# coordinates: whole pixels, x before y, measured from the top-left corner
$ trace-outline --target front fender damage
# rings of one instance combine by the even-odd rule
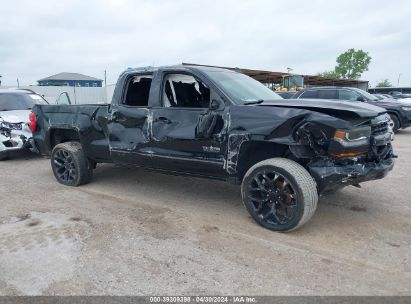
[[[383,178],[393,169],[395,156],[390,141],[380,141],[376,140],[381,135],[375,136],[371,136],[368,152],[358,157],[350,157],[340,158],[332,156],[329,149],[335,130],[339,128],[344,129],[352,128],[365,122],[348,123],[347,121],[331,124],[327,124],[323,121],[319,122],[311,121],[304,121],[295,132],[296,144],[290,146],[290,150],[294,156],[300,160],[316,181],[319,193],[331,190],[335,190],[350,185],[359,186],[359,183]]]
[[[314,157],[325,157],[328,153],[328,147],[334,135],[336,128],[343,129],[353,128],[353,124],[347,121],[333,117],[320,113],[310,113],[310,114],[298,117],[297,119],[290,120],[278,127],[270,134],[269,139],[270,141],[281,144],[288,145],[290,151],[295,158],[300,159],[311,159]],[[287,133],[283,132],[288,129]]]
[[[395,158],[390,142],[386,140],[388,131],[381,127],[384,121],[375,117],[360,117],[347,112],[325,113],[315,112],[302,109],[291,109],[275,107],[254,107],[245,111],[246,107],[236,107],[231,110],[231,119],[226,120],[228,137],[227,144],[227,156],[224,163],[224,168],[229,175],[241,177],[244,168],[256,161],[260,161],[259,155],[266,157],[285,157],[296,161],[309,171],[317,183],[318,190],[320,194],[328,189],[333,189],[351,185],[357,185],[361,182],[382,178],[393,168]],[[371,125],[371,134],[369,146],[363,145],[346,147],[341,145],[334,139],[336,130],[349,130]],[[264,146],[260,143],[273,143],[272,148],[281,150],[262,153],[258,149]],[[243,165],[243,161],[249,161]]]
[[[250,139],[250,135],[248,134],[231,134],[228,136],[227,151],[228,149],[227,157],[224,162],[224,168],[228,174],[233,175],[237,173],[237,165],[239,160],[240,152],[241,147],[243,143],[249,141]]]

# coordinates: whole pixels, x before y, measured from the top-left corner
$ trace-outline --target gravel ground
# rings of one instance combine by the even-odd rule
[[[92,183],[78,188],[70,188],[58,184],[53,177],[48,159],[30,155],[23,155],[0,163],[0,295],[180,295],[213,294],[284,295],[411,295],[411,210],[410,206],[411,148],[411,130],[404,130],[397,135],[394,144],[399,157],[394,169],[387,178],[363,184],[362,189],[348,187],[335,194],[322,197],[316,213],[309,223],[293,233],[275,233],[260,227],[249,216],[241,203],[239,187],[220,182],[194,178],[167,176],[132,168],[119,168],[112,165],[102,165],[97,168]]]

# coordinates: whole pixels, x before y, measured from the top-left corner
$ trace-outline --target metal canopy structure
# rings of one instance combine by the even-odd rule
[[[206,65],[198,64],[186,63],[182,63],[183,65],[202,66],[209,67],[222,68],[231,70],[239,72],[249,76],[263,83],[270,84],[283,84],[283,76],[288,76],[295,75],[290,73],[282,72],[276,72],[270,71],[239,68],[226,67]],[[368,81],[361,80],[341,79],[335,79],[312,75],[306,75],[298,74],[304,77],[304,84],[307,86],[338,86],[355,87],[363,89],[368,89]]]

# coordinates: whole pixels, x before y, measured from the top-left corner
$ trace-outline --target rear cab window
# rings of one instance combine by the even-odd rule
[[[134,75],[128,80],[127,85],[122,103],[122,105],[133,107],[148,107],[150,91],[151,87],[152,79],[153,78],[152,74],[145,74],[143,75]]]

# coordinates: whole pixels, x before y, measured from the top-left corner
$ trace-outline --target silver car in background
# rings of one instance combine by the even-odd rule
[[[23,149],[34,150],[31,143],[32,133],[29,126],[31,109],[36,104],[47,104],[47,101],[42,97],[34,92],[29,90],[11,89],[0,89],[0,160],[6,159],[11,156],[16,152]]]

